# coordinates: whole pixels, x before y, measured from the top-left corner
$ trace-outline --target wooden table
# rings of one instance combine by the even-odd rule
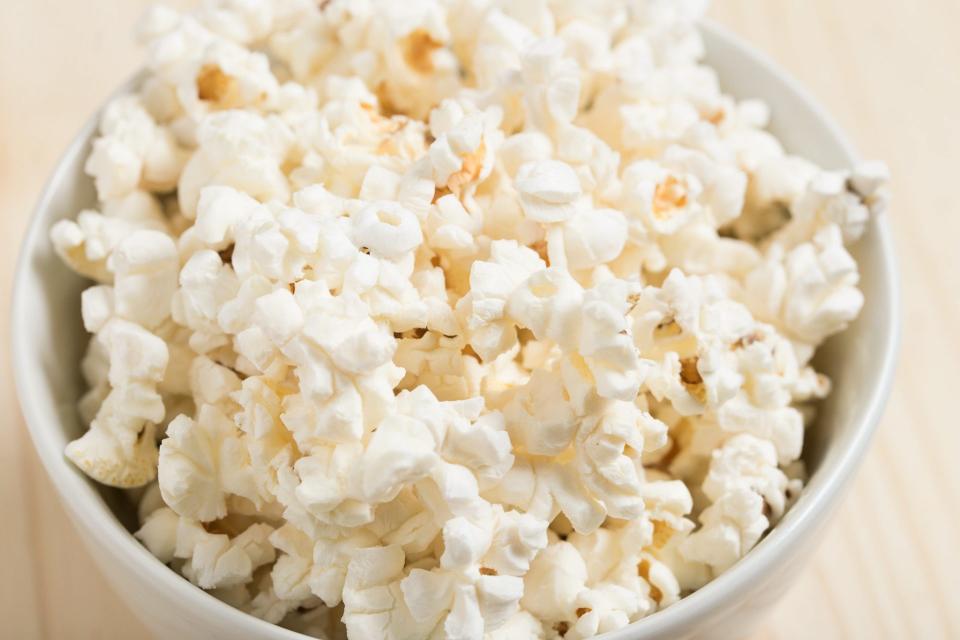
[[[949,407],[960,395],[960,264],[957,247],[960,236],[960,55],[960,4],[952,0],[718,0],[712,15],[771,54],[813,90],[852,135],[866,156],[886,159],[896,178],[896,203],[892,219],[902,266],[906,323],[900,369],[883,426],[845,504],[815,558],[756,639],[845,638],[960,638],[960,470],[960,429]],[[80,124],[117,82],[136,67],[140,57],[128,33],[147,0],[1,0],[0,5],[0,208],[2,296],[7,299],[19,240],[47,173]],[[0,581],[0,638],[132,639],[147,637],[131,612],[112,594],[77,540],[35,456],[18,413],[8,365],[7,312],[2,313],[2,406],[8,408],[0,451],[0,542],[5,566]]]

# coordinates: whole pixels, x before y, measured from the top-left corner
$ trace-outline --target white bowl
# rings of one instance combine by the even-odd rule
[[[96,128],[96,118],[83,128],[57,167],[44,192],[23,245],[15,281],[12,327],[14,368],[21,406],[37,451],[84,543],[117,593],[159,638],[212,639],[303,640],[304,636],[264,622],[228,606],[195,587],[153,557],[129,532],[136,517],[120,492],[95,485],[63,457],[64,446],[82,433],[75,406],[83,388],[78,366],[86,340],[79,314],[80,294],[86,283],[60,263],[47,238],[51,225],[95,203],[94,188],[82,169]],[[799,500],[781,522],[737,565],[704,588],[663,611],[606,637],[610,640],[733,638],[745,636],[788,588],[810,556],[831,513],[860,462],[879,419],[891,385],[899,336],[899,294],[890,231],[884,219],[873,221],[866,237],[853,251],[861,267],[866,304],[860,319],[845,333],[829,341],[818,356],[818,365],[835,380],[835,390],[823,407],[818,423],[807,433],[804,457],[813,476]],[[788,149],[833,169],[854,165],[857,154],[833,122],[794,81],[762,55],[715,25],[703,24],[709,63],[718,70],[724,89],[735,96],[760,98],[772,105],[772,128]]]

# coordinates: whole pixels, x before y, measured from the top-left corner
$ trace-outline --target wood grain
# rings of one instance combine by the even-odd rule
[[[953,70],[960,57],[960,4],[952,0],[764,0],[718,0],[712,16],[769,53],[810,88],[850,133],[866,156],[886,159],[895,174],[896,200],[892,219],[901,262],[906,320],[901,366],[882,428],[853,488],[814,559],[755,640],[858,638],[960,638],[960,472],[955,459],[960,453],[960,431],[950,411],[960,377],[960,344],[954,332],[960,324],[960,191],[960,75]],[[140,56],[127,34],[147,0],[1,0],[0,5],[0,188],[1,296],[7,300],[19,240],[47,173],[73,134],[111,88],[136,67]],[[135,618],[110,591],[79,544],[31,448],[18,411],[10,376],[7,339],[0,340],[0,403],[10,409],[0,431],[0,504],[7,519],[0,528],[5,567],[0,585],[0,636],[13,638],[130,639],[147,637]],[[8,335],[7,313],[2,313],[3,336]]]

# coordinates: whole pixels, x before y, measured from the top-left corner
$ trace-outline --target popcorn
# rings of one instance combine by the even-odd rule
[[[378,507],[373,521],[368,525],[367,530],[386,543],[400,545],[411,560],[422,558],[432,553],[431,547],[440,533],[441,526],[437,522],[433,514],[420,498],[418,489],[413,486],[402,489],[395,499]]]
[[[632,620],[675,602],[679,594],[679,585],[670,568],[656,558],[657,534],[660,524],[642,518],[619,526],[604,527],[588,535],[572,534],[567,538],[585,560],[591,560],[585,585],[574,601],[575,610],[567,609],[559,623],[567,625],[574,637],[588,637],[622,628]],[[645,546],[652,551],[642,551]]]
[[[623,205],[625,209],[640,219],[645,227],[658,234],[671,235],[696,218],[701,212],[698,201],[704,188],[698,177],[690,174],[674,175],[670,170],[658,163],[650,161],[640,161],[630,165],[625,169],[623,180],[625,187],[623,197]]]
[[[524,212],[530,219],[543,223],[552,223],[565,221],[571,217],[575,210],[575,203],[582,193],[578,178],[570,166],[555,160],[528,164],[519,168],[515,185],[519,193]]]
[[[80,212],[76,221],[62,220],[55,224],[51,231],[51,238],[55,249],[68,265],[82,275],[101,282],[110,283],[114,276],[106,263],[114,249],[123,239],[139,230],[167,231],[167,224],[157,200],[148,193],[135,191],[123,198],[103,203],[102,212],[87,210]]]
[[[491,547],[484,558],[484,565],[502,575],[521,576],[528,572],[532,561],[540,550],[546,547],[547,541],[545,523],[530,515],[514,511],[503,512],[491,543]]]
[[[525,448],[530,454],[552,456],[559,455],[569,447],[577,431],[579,424],[578,416],[574,408],[565,398],[565,390],[562,379],[543,370],[535,370],[527,384],[517,390],[506,408],[506,416],[514,443]]]
[[[255,523],[233,538],[223,534],[210,534],[198,522],[175,515],[170,509],[162,508],[149,515],[141,529],[135,534],[150,549],[163,559],[172,547],[172,559],[184,560],[182,572],[190,581],[204,589],[223,588],[250,582],[254,570],[274,561],[274,551],[268,540],[272,530],[269,526]]]
[[[180,517],[173,510],[163,507],[158,507],[145,517],[141,519],[141,528],[134,534],[161,562],[168,563],[172,561],[176,552],[177,538],[177,532],[180,522]]]
[[[554,620],[562,618],[565,611],[569,609],[586,580],[587,570],[583,560],[571,544],[564,542],[554,542],[538,555],[525,578],[525,593],[522,603],[523,607],[542,620]]]
[[[508,436],[494,413],[479,419],[479,407],[468,413],[453,403],[440,403],[425,388],[421,387],[414,392],[399,395],[395,412],[388,413],[361,442],[311,447],[309,455],[300,458],[293,467],[299,482],[290,501],[321,523],[355,527],[373,522],[376,506],[394,500],[405,488],[416,485],[423,490],[431,490],[418,484],[431,478],[443,486],[432,490],[455,491],[469,505],[477,504],[479,487],[499,481],[512,463]]]
[[[777,466],[775,450],[770,442],[743,433],[730,439],[718,450],[714,451],[708,474],[703,486],[705,494],[716,503],[726,494],[731,493],[741,487],[746,487],[761,495],[772,513],[772,518],[778,518],[784,512],[787,478]]]
[[[217,363],[205,356],[198,356],[192,360],[188,373],[189,387],[190,394],[199,405],[207,405],[214,406],[227,414],[232,413],[236,406],[232,396],[241,389],[242,384],[238,375],[229,368]]]
[[[167,129],[159,127],[136,96],[122,96],[108,104],[103,114],[100,125],[101,137],[94,142],[93,150],[85,166],[86,172],[94,178],[100,200],[107,201],[122,198],[140,188],[155,191],[168,191],[175,187],[186,158],[186,153],[181,149],[172,133]]]
[[[517,343],[515,325],[505,316],[507,300],[514,290],[525,278],[544,267],[544,263],[535,252],[510,241],[498,241],[491,244],[491,261],[474,262],[470,274],[470,293],[462,298],[457,306],[458,313],[467,316],[464,320],[470,339],[470,345],[484,361],[491,361]]]
[[[480,637],[503,626],[516,610],[523,591],[523,580],[509,572],[518,570],[501,560],[503,556],[493,545],[494,541],[514,539],[514,547],[511,551],[520,555],[519,571],[523,573],[529,566],[530,559],[546,545],[546,523],[526,516],[526,531],[522,538],[513,538],[520,533],[514,528],[521,523],[500,522],[512,530],[502,531],[499,526],[491,538],[491,532],[462,518],[453,518],[446,523],[443,530],[444,550],[439,567],[431,571],[415,568],[399,584],[412,617],[420,621],[431,621],[440,618],[447,637]],[[487,562],[483,556],[490,553],[497,554],[493,562]],[[502,575],[492,563],[500,566],[508,574]]]
[[[428,152],[434,180],[438,188],[445,188],[450,191],[460,193],[468,187],[475,188],[476,184],[486,179],[491,173],[496,150],[504,137],[498,128],[500,113],[494,109],[479,113],[470,103],[462,104],[452,100],[446,100],[430,113],[430,130],[435,139]]]
[[[89,332],[94,334],[99,332],[114,314],[114,287],[103,285],[97,285],[84,290],[81,296],[81,315],[85,329]]]
[[[257,201],[246,194],[227,186],[209,186],[201,190],[197,208],[197,216],[191,231],[203,245],[218,252],[225,249],[236,240],[237,227],[249,217],[253,215],[258,206]]]
[[[818,170],[815,166],[802,159],[785,155],[778,146],[774,153],[754,162],[755,167],[750,177],[744,212],[732,224],[739,237],[751,240],[763,238],[783,226],[789,217],[791,207],[803,193],[812,176],[816,174]]]
[[[114,272],[113,305],[118,316],[130,319],[147,328],[155,328],[170,315],[170,300],[176,290],[179,261],[175,244],[168,235],[157,231],[137,231],[123,239],[115,248],[108,263]]]
[[[709,565],[715,573],[723,572],[731,566],[756,544],[769,525],[769,521],[763,514],[763,498],[749,489],[737,489],[724,495],[716,502],[702,512],[699,517],[701,528],[690,535],[681,545],[680,551],[686,559],[703,563]]]
[[[156,475],[157,447],[154,438],[154,426],[164,418],[164,405],[155,387],[163,377],[168,361],[168,351],[164,341],[138,325],[118,318],[107,321],[95,338],[103,346],[109,366],[107,378],[110,388],[85,434],[67,446],[66,455],[90,476],[105,484],[121,487],[136,487],[149,483]]]
[[[774,323],[790,338],[813,345],[842,330],[857,316],[864,303],[863,296],[856,287],[860,277],[855,262],[843,245],[841,229],[834,224],[829,224],[816,233],[812,240],[799,245],[788,252],[779,244],[772,245],[765,260],[745,277],[744,298],[758,318]]]
[[[723,94],[716,72],[702,64],[701,0],[624,2],[446,0],[212,0],[191,13],[152,8],[137,30],[147,48],[146,75],[139,89],[106,105],[87,165],[98,203],[50,229],[53,246],[69,267],[94,282],[81,296],[81,319],[91,338],[80,369],[88,388],[77,404],[86,432],[66,447],[66,457],[96,481],[120,488],[140,488],[138,539],[163,562],[229,605],[286,628],[321,638],[581,639],[616,631],[676,602],[737,563],[783,516],[802,491],[804,432],[832,383],[810,363],[821,342],[852,324],[864,303],[851,247],[889,207],[889,174],[879,163],[830,172],[787,152],[767,128],[769,107]]]
[[[388,259],[399,259],[419,246],[423,238],[418,220],[412,213],[395,203],[387,202],[374,202],[359,211],[352,219],[354,230],[354,240],[361,249],[366,249],[376,256]]]
[[[313,565],[313,542],[309,537],[288,524],[273,532],[270,537],[270,541],[273,546],[284,553],[278,558],[271,571],[271,582],[273,586],[273,592],[280,601],[302,602],[311,596],[310,576]]]
[[[204,522],[222,518],[227,514],[225,498],[229,495],[238,495],[254,501],[258,500],[256,481],[253,477],[235,425],[212,404],[200,407],[196,422],[185,416],[179,416],[169,425],[167,436],[160,447],[159,472],[160,489],[165,502],[180,515]]]
[[[503,626],[487,634],[487,637],[491,640],[509,640],[515,638],[526,638],[530,640],[542,640],[544,637],[541,623],[532,615],[525,611],[520,610],[506,621]]]
[[[779,460],[784,464],[797,460],[801,452],[804,427],[803,418],[799,411],[791,407],[758,408],[741,394],[726,403],[717,413],[718,424],[724,431],[753,433],[774,445]]]
[[[290,147],[292,134],[288,126],[276,117],[263,117],[248,111],[233,110],[213,114],[203,119],[197,133],[198,149],[184,167],[178,183],[178,199],[181,211],[187,218],[195,217],[201,188],[212,185],[233,186],[263,202],[275,199],[285,203],[290,197],[289,183],[281,168]]]
[[[393,545],[359,550],[355,553],[349,564],[343,591],[344,611],[343,619],[348,635],[356,637],[381,637],[398,640],[407,637],[428,637],[437,627],[437,620],[417,621],[406,606],[400,582],[404,566],[404,553],[400,547]]]
[[[291,11],[296,3],[287,2],[274,4],[262,2],[245,2],[241,0],[235,1],[220,2],[202,7],[198,17],[208,28],[242,44],[250,43],[268,36],[278,19],[283,17],[284,10]]]
[[[405,338],[400,340],[394,359],[395,363],[407,372],[399,388],[411,390],[421,385],[427,387],[441,400],[461,400],[475,395],[481,392],[477,378],[481,375],[480,366],[477,360],[462,353],[466,342],[461,338],[450,338],[432,331],[426,333],[420,338]]]
[[[182,325],[191,329],[196,337],[190,340],[197,344],[226,341],[217,339],[223,333],[220,327],[219,318],[225,304],[233,299],[239,292],[239,282],[231,266],[223,264],[222,259],[217,253],[211,250],[201,250],[191,256],[181,270],[179,276],[180,287],[171,298],[171,310],[173,319]],[[206,352],[209,348],[200,350],[201,353]]]
[[[883,213],[887,206],[886,185],[889,181],[889,173],[883,165],[865,164],[849,172],[821,172],[811,178],[805,189],[792,204],[791,210],[792,218],[779,234],[781,241],[789,245],[794,238],[805,240],[814,235],[816,229],[832,224],[837,225],[841,230],[844,244],[849,244],[859,239],[863,234],[870,216]]]
[[[523,101],[526,113],[527,125],[548,135],[553,134],[557,128],[572,122],[577,114],[581,89],[580,82],[580,70],[574,59],[564,56],[566,46],[562,40],[555,38],[545,38],[534,42],[523,52],[521,76]]]
[[[625,216],[621,212],[611,209],[600,209],[592,211],[586,211],[576,214],[564,224],[563,237],[564,254],[571,270],[591,269],[613,261],[622,253],[627,238],[628,226]]]

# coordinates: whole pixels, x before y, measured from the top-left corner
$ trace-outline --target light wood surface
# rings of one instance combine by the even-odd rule
[[[960,73],[959,3],[954,0],[717,0],[712,16],[762,48],[805,83],[849,131],[865,156],[886,159],[895,174],[896,200],[892,220],[901,263],[906,321],[900,368],[881,431],[823,545],[755,639],[848,638],[960,638],[960,427],[954,414],[960,380],[960,251]],[[75,131],[109,91],[137,65],[140,57],[128,33],[147,0],[0,0],[0,296],[7,301],[18,244],[46,175]],[[33,452],[18,411],[9,369],[7,312],[0,314],[1,406],[7,410],[0,431],[0,544],[3,566],[0,575],[0,638],[103,640],[147,638],[133,614],[111,593],[77,540]]]

